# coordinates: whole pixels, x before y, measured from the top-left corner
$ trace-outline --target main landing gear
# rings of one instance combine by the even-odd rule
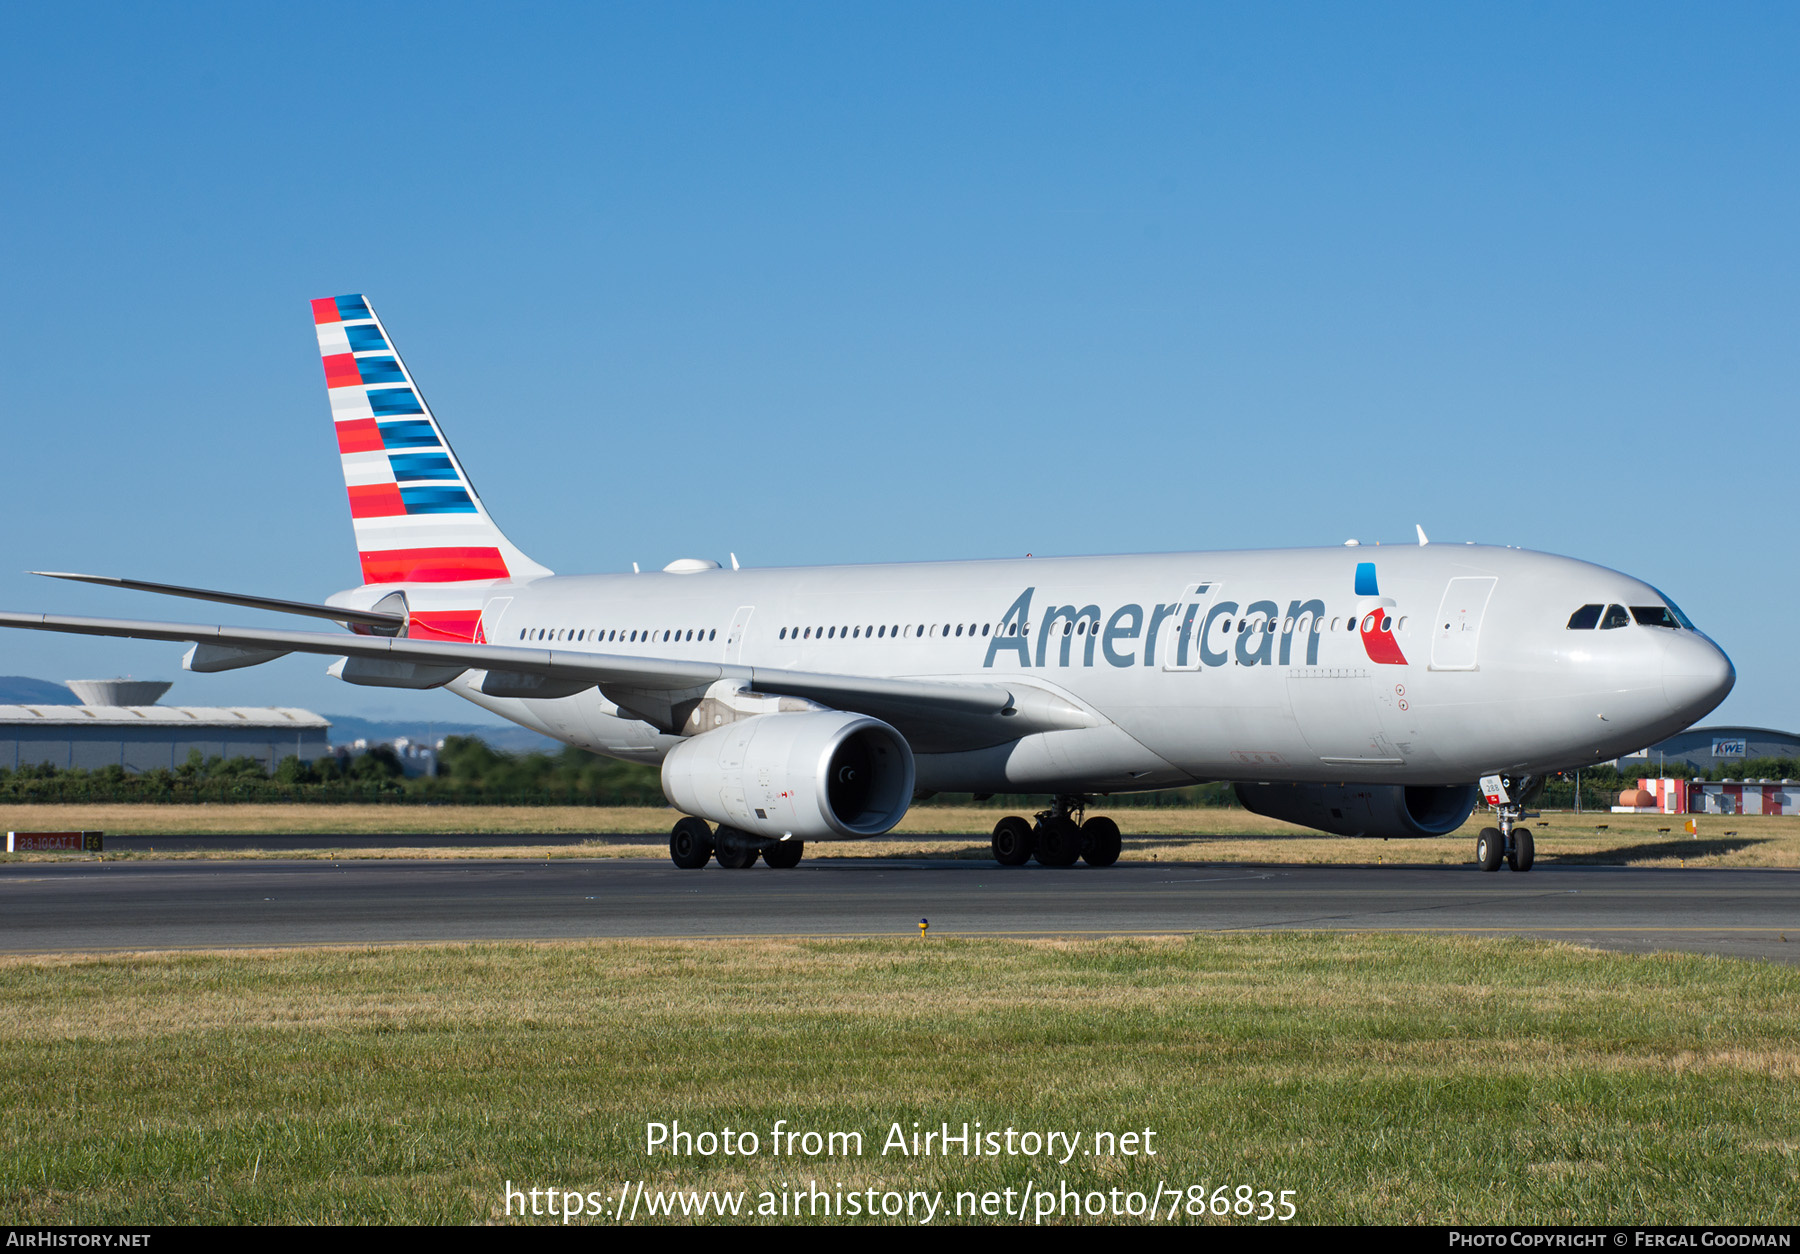
[[[804,843],[798,840],[774,841],[756,837],[731,827],[721,826],[715,831],[702,819],[686,816],[675,824],[670,837],[670,854],[674,865],[683,869],[699,869],[715,858],[720,866],[729,869],[745,869],[755,865],[759,857],[773,869],[790,869],[798,865],[804,854]]]
[[[1087,798],[1077,795],[1056,796],[1048,810],[1038,813],[1034,824],[1017,815],[1000,819],[993,832],[992,848],[995,859],[1004,866],[1019,866],[1035,858],[1042,866],[1067,868],[1080,859],[1097,868],[1115,864],[1122,850],[1122,837],[1115,821],[1100,815],[1080,822]]]
[[[1513,872],[1528,872],[1536,859],[1531,829],[1519,823],[1524,814],[1524,802],[1509,800],[1498,805],[1497,827],[1483,828],[1478,835],[1476,845],[1476,858],[1483,872],[1497,872],[1503,860]],[[1531,795],[1531,782],[1506,780],[1505,784],[1509,793],[1518,788],[1517,795]]]

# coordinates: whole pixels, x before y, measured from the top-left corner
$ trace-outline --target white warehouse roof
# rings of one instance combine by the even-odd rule
[[[289,707],[199,707],[159,706],[0,705],[0,725],[48,726],[53,725],[104,725],[125,726],[270,728],[291,731],[306,729],[329,729],[330,722],[312,711]]]

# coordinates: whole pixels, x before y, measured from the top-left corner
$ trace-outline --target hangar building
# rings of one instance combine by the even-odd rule
[[[48,764],[63,768],[93,769],[116,764],[131,772],[180,766],[196,748],[204,756],[251,757],[270,769],[288,755],[310,762],[329,753],[329,722],[317,714],[298,708],[215,707],[169,707],[154,704],[172,686],[166,682],[99,680],[68,682],[82,704],[0,705],[0,767]]]
[[[1750,759],[1763,758],[1800,758],[1800,735],[1767,728],[1743,726],[1691,727],[1636,754],[1620,759],[1617,764],[1622,773],[1656,769],[1658,765],[1684,763],[1703,773],[1717,767],[1731,767]]]

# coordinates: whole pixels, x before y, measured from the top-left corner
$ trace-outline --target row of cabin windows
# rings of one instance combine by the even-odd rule
[[[778,631],[778,640],[923,638],[940,636],[944,638],[987,636],[996,631],[992,624],[937,624],[900,625],[887,625],[808,627],[784,627]],[[996,634],[1008,634],[1003,627]],[[1018,634],[1014,623],[1013,634]]]
[[[658,629],[642,630],[608,629],[525,628],[520,631],[519,640],[538,642],[591,642],[600,643],[703,642],[716,640],[717,629]]]
[[[1013,622],[996,627],[991,624],[939,624],[808,627],[783,627],[778,634],[779,640],[987,637],[991,634],[1016,636],[1029,633],[1030,625]],[[660,643],[716,642],[717,629],[609,629],[521,628],[518,639],[530,642]],[[1259,617],[1225,621],[1226,632],[1276,632],[1278,621]],[[1099,620],[1083,617],[1073,621],[1064,618],[1062,635],[1100,633]],[[1357,631],[1358,619],[1332,618],[1329,630]],[[1594,621],[1578,622],[1590,609],[1597,616],[1601,606],[1586,606],[1570,620],[1570,628],[1594,626]],[[1289,617],[1278,625],[1289,634],[1296,629],[1297,620]],[[1378,630],[1393,630],[1394,619],[1382,614]],[[1322,619],[1313,618],[1309,629],[1316,634],[1325,630]],[[1648,609],[1633,607],[1639,622],[1647,622]],[[1616,621],[1609,615],[1605,627],[1624,626],[1630,619]],[[1374,613],[1364,626],[1369,630],[1376,630]],[[1297,623],[1302,632],[1308,627],[1305,615]],[[1401,617],[1398,627],[1404,631],[1408,619]],[[1622,606],[1610,608],[1623,616]],[[1672,622],[1652,624],[1673,626]]]
[[[784,627],[778,633],[778,640],[925,638],[987,637],[991,634],[1010,636],[1029,634],[1030,626],[1015,621],[995,628],[992,624],[963,624],[887,626]],[[1227,632],[1274,632],[1279,629],[1292,633],[1296,628],[1297,619],[1276,620],[1259,618],[1238,620],[1234,628],[1231,620],[1224,620]],[[1099,620],[1084,617],[1073,621],[1062,619],[1062,635],[1100,634]],[[1359,619],[1332,618],[1329,630],[1357,631]],[[1379,631],[1394,630],[1394,619],[1387,615],[1379,615]],[[1314,618],[1309,629],[1316,634],[1325,630],[1322,619]],[[1365,626],[1370,631],[1376,630],[1377,615],[1371,613]],[[1307,630],[1306,615],[1298,621],[1301,631]],[[1404,631],[1408,620],[1402,616],[1398,627]]]
[[[1572,614],[1567,626],[1568,630],[1614,629],[1629,626],[1634,621],[1641,625],[1678,630],[1681,625],[1676,616],[1669,608],[1662,606],[1634,606],[1629,608],[1616,604],[1607,605],[1589,604],[1581,607]]]

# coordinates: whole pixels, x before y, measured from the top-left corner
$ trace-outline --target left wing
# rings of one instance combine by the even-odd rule
[[[942,752],[1004,743],[1037,732],[1093,726],[1104,721],[1056,694],[1031,685],[834,675],[708,662],[391,637],[9,612],[0,612],[0,627],[194,643],[183,665],[193,671],[218,671],[259,664],[295,652],[345,658],[332,672],[352,683],[409,688],[438,687],[470,672],[470,682],[486,696],[551,699],[595,688],[624,711],[671,733],[679,731],[693,707],[721,682],[762,693],[796,696],[888,721],[922,752]]]

